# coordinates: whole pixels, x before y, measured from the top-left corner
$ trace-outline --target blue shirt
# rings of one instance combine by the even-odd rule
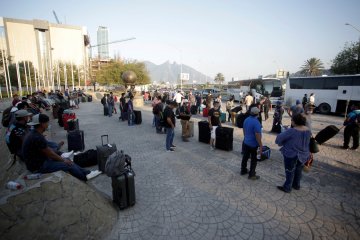
[[[259,145],[256,139],[255,133],[260,133],[261,135],[261,125],[258,119],[257,120],[257,116],[249,116],[249,117],[245,119],[243,126],[244,134],[244,143],[249,146],[254,148],[259,146]]]
[[[304,163],[308,160],[310,155],[309,148],[311,134],[310,130],[302,131],[300,131],[294,128],[291,128],[278,135],[275,141],[275,143],[281,146],[280,150],[282,154],[286,157],[291,158],[293,158],[297,156],[300,162]]]

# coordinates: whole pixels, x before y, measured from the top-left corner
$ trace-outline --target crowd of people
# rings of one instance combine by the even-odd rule
[[[152,96],[146,98],[152,100],[153,126],[158,134],[166,134],[165,143],[165,150],[173,153],[176,149],[174,141],[176,121],[179,117],[182,128],[182,140],[187,143],[192,134],[194,122],[190,122],[190,117],[204,111],[208,111],[207,119],[210,130],[210,139],[209,143],[211,151],[215,150],[216,129],[222,126],[221,115],[227,113],[227,121],[235,124],[238,113],[246,115],[242,126],[244,136],[242,148],[242,158],[240,175],[248,175],[248,179],[255,180],[260,178],[256,173],[256,168],[259,151],[261,154],[263,148],[262,137],[262,114],[264,114],[264,122],[268,120],[272,105],[268,97],[264,97],[256,102],[249,93],[245,98],[244,103],[246,111],[242,113],[242,105],[235,106],[234,97],[230,97],[226,102],[225,109],[221,109],[221,96],[213,97],[210,93],[204,99],[198,94],[190,92],[186,95],[179,91],[171,93],[162,93],[155,91]],[[28,170],[32,172],[46,173],[63,170],[84,181],[100,173],[89,171],[78,166],[69,159],[69,153],[64,153],[60,150],[64,142],[56,143],[47,140],[44,135],[49,126],[49,117],[41,112],[47,109],[44,93],[38,93],[21,99],[15,94],[12,104],[12,117],[9,121],[6,137],[10,152],[26,163]],[[303,165],[313,157],[309,150],[309,143],[312,135],[311,116],[314,105],[314,95],[312,94],[309,99],[297,100],[295,105],[286,110],[281,103],[277,102],[273,112],[273,122],[271,131],[278,133],[275,143],[279,145],[284,159],[285,181],[278,189],[289,193],[292,189],[299,190]],[[111,92],[102,98],[101,102],[104,107],[104,117],[119,113],[119,119],[123,121],[127,120],[130,127],[134,124],[134,118],[133,95],[122,93],[119,100]],[[353,105],[345,121],[344,142],[343,148],[348,149],[351,136],[353,140],[353,146],[350,148],[356,150],[359,146],[359,131],[360,113],[359,106]],[[61,93],[57,91],[48,93],[48,98],[58,101],[75,100],[79,97],[78,91]],[[291,118],[291,125],[286,129],[282,124],[282,120],[285,110]],[[119,111],[115,109],[118,101],[119,103]],[[248,161],[250,157],[250,167],[248,170]]]

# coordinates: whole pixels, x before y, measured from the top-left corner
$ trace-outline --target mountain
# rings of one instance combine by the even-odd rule
[[[175,62],[171,63],[168,61],[164,62],[163,64],[157,65],[149,61],[144,61],[146,67],[149,72],[150,77],[152,82],[156,81],[158,83],[164,82],[164,83],[168,82],[171,84],[178,84],[179,75],[181,71],[182,66],[182,73],[188,73],[190,77],[189,83],[193,83],[195,80],[197,84],[200,83],[213,82],[213,78],[205,75],[191,67],[184,64],[178,64]],[[186,81],[183,81],[183,85],[187,83]]]

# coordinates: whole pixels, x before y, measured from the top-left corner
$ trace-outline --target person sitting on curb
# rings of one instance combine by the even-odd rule
[[[208,117],[209,126],[211,131],[210,146],[210,150],[215,150],[216,131],[217,126],[221,126],[220,115],[221,117],[220,106],[220,102],[216,101],[215,100],[213,104],[214,106],[214,107],[210,109]]]
[[[262,135],[261,124],[257,118],[259,114],[260,110],[256,107],[250,107],[250,116],[245,119],[243,126],[244,137],[243,146],[243,156],[241,166],[241,175],[246,175],[248,172],[249,174],[248,178],[252,180],[256,180],[261,177],[257,176],[255,171],[257,163],[257,153],[258,147],[260,152],[262,152],[262,139],[261,141]],[[248,171],[247,167],[247,163],[250,156],[251,156],[250,171]]]
[[[63,171],[68,172],[75,177],[81,180],[86,181],[102,173],[99,171],[92,171],[84,169],[73,163],[70,159],[64,158],[60,156],[52,149],[48,145],[48,143],[43,135],[43,134],[49,125],[49,117],[44,114],[38,114],[32,117],[32,122],[27,123],[29,126],[33,126],[35,128],[26,135],[23,143],[22,152],[28,170],[32,172],[46,173],[50,173],[62,170]]]

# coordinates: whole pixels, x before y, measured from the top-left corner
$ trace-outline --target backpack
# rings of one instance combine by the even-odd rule
[[[11,112],[12,106],[11,106],[7,108],[3,111],[2,120],[2,125],[5,127],[9,127],[9,125],[11,118]]]
[[[110,177],[114,177],[119,176],[126,172],[126,168],[130,168],[131,170],[131,158],[129,155],[125,155],[123,151],[116,151],[110,155],[107,160],[105,166],[105,171],[106,175]]]
[[[74,155],[74,162],[81,167],[88,167],[99,164],[98,163],[97,158],[97,150],[93,149],[90,149],[86,151],[85,152]]]

